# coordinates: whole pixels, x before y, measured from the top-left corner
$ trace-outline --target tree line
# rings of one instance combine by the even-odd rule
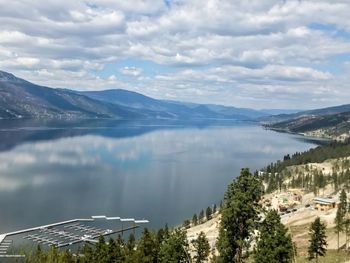
[[[289,154],[284,156],[283,159],[268,165],[262,169],[264,173],[262,177],[267,186],[265,191],[270,192],[289,187],[301,187],[317,193],[320,188],[324,188],[327,183],[332,183],[337,190],[341,184],[345,184],[350,189],[350,159],[343,159],[339,165],[335,164],[334,170],[331,176],[323,174],[322,171],[312,170],[309,171],[308,163],[321,163],[329,159],[338,159],[350,156],[350,146],[349,141],[346,142],[333,142],[328,145],[324,145],[302,152],[297,152],[291,155]],[[287,167],[295,166],[297,165],[304,165],[306,175],[297,170],[295,172],[293,176]],[[287,178],[291,179],[289,185],[284,184]]]

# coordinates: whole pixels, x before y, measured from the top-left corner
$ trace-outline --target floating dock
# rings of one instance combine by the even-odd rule
[[[141,224],[149,223],[149,220],[136,220],[132,218],[110,217],[101,215],[97,216],[93,216],[90,218],[74,219],[36,227],[2,234],[0,234],[0,257],[23,257],[23,255],[9,255],[8,250],[13,247],[14,240],[26,242],[30,242],[37,245],[48,246],[48,247],[53,246],[58,248],[67,247],[83,243],[97,243],[100,236],[108,236],[125,232],[139,228]],[[105,222],[111,224],[113,220],[118,222],[122,226],[120,227],[112,229],[94,226],[91,224]]]

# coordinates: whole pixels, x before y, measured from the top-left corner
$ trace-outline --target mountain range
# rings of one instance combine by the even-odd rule
[[[120,89],[107,90],[103,91],[75,91],[67,89],[58,89],[37,85],[6,72],[0,70],[0,119],[97,119],[101,118],[112,119],[170,119],[174,120],[203,119],[244,120],[253,120],[270,115],[269,110],[260,111],[251,109],[212,105],[179,102],[173,101],[157,100],[138,93]],[[285,111],[277,111],[280,113]]]
[[[139,93],[120,89],[115,89],[100,91],[76,91],[68,89],[53,88],[37,85],[6,72],[0,70],[0,119],[76,120],[80,119],[145,120],[232,120],[259,121],[268,127],[277,130],[291,132],[307,132],[322,129],[338,134],[349,131],[350,127],[350,104],[320,109],[296,112],[295,110],[258,110],[210,104],[202,104],[174,101],[158,100]]]

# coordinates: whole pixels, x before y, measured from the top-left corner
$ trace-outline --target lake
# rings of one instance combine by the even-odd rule
[[[149,227],[159,227],[167,223],[171,225],[179,224],[200,210],[221,200],[227,185],[238,175],[242,166],[256,170],[275,160],[283,158],[285,154],[308,149],[315,146],[316,142],[299,136],[273,132],[251,123],[212,123],[200,122],[192,123],[160,122],[130,122],[92,121],[63,123],[57,124],[48,122],[44,123],[28,121],[0,121],[0,233],[69,219],[87,217],[98,214],[113,216],[131,217],[150,220]]]

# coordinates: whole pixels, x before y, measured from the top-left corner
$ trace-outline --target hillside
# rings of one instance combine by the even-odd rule
[[[269,116],[260,118],[260,121],[264,123],[277,123],[301,118],[305,118],[320,117],[328,115],[334,115],[336,114],[350,112],[350,104],[345,104],[345,105],[316,109],[312,110],[302,111],[297,112],[288,114],[272,114]]]
[[[350,137],[350,111],[340,113],[330,114],[309,115],[302,116],[285,121],[274,123],[266,126],[276,130],[304,134],[310,136],[323,137],[335,139],[340,140],[344,140]],[[319,112],[328,112],[320,110]],[[345,105],[342,109],[346,109]]]
[[[0,119],[19,119],[23,118],[62,119],[113,118],[119,119],[122,118],[134,118],[139,116],[139,114],[120,106],[101,102],[79,94],[66,90],[55,89],[36,85],[25,80],[16,77],[12,74],[0,71]]]

